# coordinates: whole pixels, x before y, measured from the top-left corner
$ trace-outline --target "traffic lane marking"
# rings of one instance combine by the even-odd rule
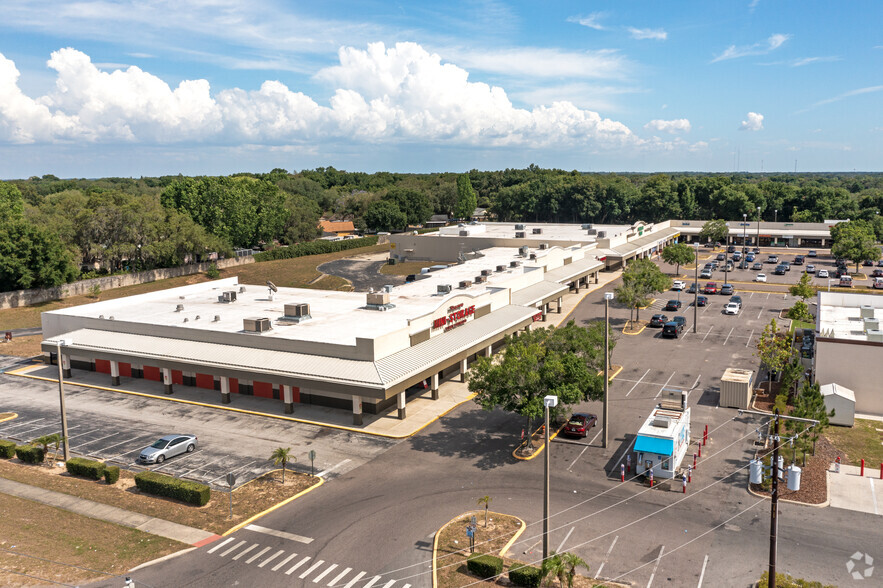
[[[648,369],[647,370],[635,383],[631,389],[627,392],[626,397],[628,397],[635,388],[640,384],[643,379],[643,378],[652,370]],[[629,380],[625,380],[621,379],[620,381],[631,381]]]
[[[313,542],[312,538],[302,536],[253,524],[249,524],[243,528],[258,533],[260,533],[294,541],[301,543],[308,544]]]
[[[701,588],[706,568],[709,558],[710,557],[706,554],[704,558],[704,560],[701,571],[697,588]]]
[[[317,474],[316,473],[317,477],[321,477],[341,466],[351,461],[350,459],[346,459],[328,468]]]

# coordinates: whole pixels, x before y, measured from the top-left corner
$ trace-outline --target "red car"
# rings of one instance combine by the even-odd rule
[[[596,425],[597,417],[594,415],[586,413],[574,413],[570,418],[563,429],[563,433],[568,435],[586,437],[589,430]]]
[[[717,286],[715,282],[708,282],[705,287],[704,289],[704,293],[707,294],[716,294],[718,290]]]

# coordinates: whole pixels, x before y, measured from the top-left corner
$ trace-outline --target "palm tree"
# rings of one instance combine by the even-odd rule
[[[560,554],[560,556],[567,569],[566,576],[568,588],[572,588],[574,578],[576,574],[576,569],[579,567],[584,567],[588,572],[590,568],[588,564],[581,558],[574,554],[567,552]]]
[[[54,444],[56,448],[56,459],[57,457],[57,449],[62,437],[57,433],[49,435],[45,435],[34,439],[29,443],[39,445],[43,448],[44,454],[44,460],[49,451],[49,446]],[[48,462],[50,468],[54,459]]]
[[[289,462],[296,462],[296,458],[290,455],[291,448],[283,448],[279,447],[274,450],[270,458],[277,466],[281,464],[283,473],[282,482],[284,484],[286,465]]]
[[[480,507],[483,503],[485,507],[485,522],[484,526],[487,527],[488,519],[488,511],[489,505],[492,500],[492,498],[486,495],[478,499],[478,504]]]
[[[547,585],[551,585],[552,579],[557,578],[559,582],[559,586],[563,587],[568,568],[563,559],[562,556],[552,551],[549,557],[543,561],[541,568],[542,577],[546,580]]]

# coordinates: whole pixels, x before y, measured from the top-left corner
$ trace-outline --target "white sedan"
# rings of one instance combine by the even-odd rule
[[[762,273],[758,273],[760,274],[757,274],[754,280],[756,282],[767,282],[767,278],[766,274]]]
[[[730,315],[738,315],[740,309],[740,305],[735,302],[729,302],[724,308],[724,313]]]
[[[672,288],[674,290],[680,291],[685,289],[687,284],[683,281],[679,280],[675,280],[673,283]]]
[[[829,274],[827,270],[821,269],[823,270],[818,270],[817,275],[817,277],[822,278],[828,278]]]

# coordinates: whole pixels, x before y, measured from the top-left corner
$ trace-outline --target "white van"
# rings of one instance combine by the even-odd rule
[[[874,278],[873,288],[876,289],[883,289],[883,277],[878,277]]]

